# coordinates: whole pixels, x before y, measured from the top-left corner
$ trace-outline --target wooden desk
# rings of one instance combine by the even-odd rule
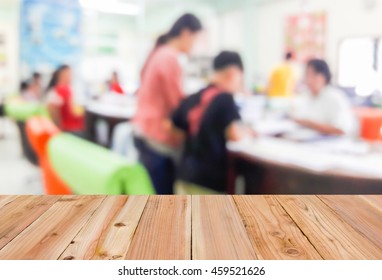
[[[382,196],[161,196],[111,196],[107,197],[103,196],[0,196],[0,259],[61,259],[65,260],[100,259],[186,260],[191,259],[205,260],[230,259],[278,259],[288,260],[305,259],[382,259]]]
[[[350,155],[344,158],[340,155],[333,153],[310,150],[302,145],[301,148],[296,144],[287,144],[285,147],[282,142],[289,143],[282,140],[271,140],[269,145],[264,141],[239,144],[238,148],[232,149],[230,153],[234,169],[238,175],[243,176],[245,181],[245,190],[246,194],[325,194],[382,194],[382,153],[376,153],[369,156],[362,156]],[[339,164],[334,164],[335,168],[319,169],[326,164],[331,165],[333,160],[336,160]],[[278,146],[278,142],[283,145]],[[340,156],[342,160],[337,160]],[[293,156],[294,153],[299,156]]]

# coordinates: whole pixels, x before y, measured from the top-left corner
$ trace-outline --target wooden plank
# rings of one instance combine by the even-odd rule
[[[233,199],[231,196],[194,196],[192,199],[192,249],[193,259],[202,260],[249,260],[257,258]]]
[[[125,259],[136,260],[189,260],[191,257],[191,197],[183,196],[154,196],[150,197],[143,214],[130,248]]]
[[[273,196],[235,196],[234,199],[240,214],[244,222],[249,238],[256,253],[259,259],[270,260],[316,260],[323,259],[307,239],[289,216]]]
[[[382,211],[379,209],[374,207],[365,200],[360,197],[356,196],[319,196],[320,199],[330,207],[345,221],[349,224],[355,229],[369,239],[375,244],[382,250]]]
[[[59,200],[26,229],[3,248],[0,252],[0,259],[23,260],[27,260],[31,259],[36,260],[50,260],[58,258],[80,230],[84,224],[88,221],[92,214],[104,199],[104,197],[98,196],[68,196]]]
[[[278,196],[277,198],[283,207],[292,218],[323,258],[331,260],[348,260],[353,259],[357,260],[370,259],[382,259],[382,251],[374,244],[354,229],[342,219],[331,209],[326,205],[316,196]]]
[[[360,197],[372,206],[382,211],[382,195],[361,195],[363,196],[358,196]]]
[[[54,204],[60,197],[44,196],[20,196],[18,197],[10,197],[3,199],[0,203],[4,206],[0,208],[0,249],[5,246],[26,228],[30,225]]]
[[[97,209],[86,225],[82,229],[79,233],[70,244],[60,257],[60,259],[67,260],[85,260],[92,259],[96,253],[99,240],[104,232],[109,228],[109,224],[113,221],[113,219],[119,212],[126,202],[127,200],[127,196],[108,196]]]
[[[126,255],[139,222],[148,199],[148,196],[129,196],[126,203],[120,211],[118,215],[114,218],[107,229],[103,233],[97,246],[96,251],[92,259],[97,259],[101,260],[112,259],[116,260],[123,259]]]
[[[0,209],[14,200],[20,196],[0,196]]]

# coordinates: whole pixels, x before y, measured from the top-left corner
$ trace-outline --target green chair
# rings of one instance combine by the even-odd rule
[[[12,99],[5,102],[4,109],[6,116],[7,116],[12,119],[19,122],[24,122],[31,117],[39,115],[43,115],[46,116],[47,112],[44,105],[39,103],[24,102],[19,100],[13,99]]]
[[[53,167],[64,182],[72,189],[73,193],[80,195],[87,195],[91,194],[102,195],[118,195],[122,194],[135,195],[148,195],[155,194],[150,178],[143,166],[137,164],[131,165],[123,158],[102,147],[70,134],[63,133],[56,136],[51,139],[48,144],[48,157]]]
[[[32,117],[42,115],[46,115],[46,111],[44,106],[39,103],[26,102],[21,100],[16,97],[11,97],[13,98],[9,98],[5,101],[4,108],[5,115],[16,122],[20,134],[21,146],[23,154],[28,160],[31,164],[38,165],[37,157],[32,148],[26,135],[25,130],[25,122]]]

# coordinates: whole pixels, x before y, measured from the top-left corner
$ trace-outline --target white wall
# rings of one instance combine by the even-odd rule
[[[2,81],[5,81],[0,84],[0,94],[11,94],[17,91],[19,86],[19,18],[19,0],[0,0],[0,32],[5,34],[6,38],[6,43],[7,47],[6,54],[7,59],[5,67],[2,67],[1,71]]]
[[[82,77],[87,85],[93,87],[92,90],[104,90],[105,83],[111,76],[112,71],[118,71],[122,84],[129,86],[135,86],[132,84],[138,78],[136,69],[138,64],[137,59],[137,41],[135,22],[135,17],[124,16],[111,14],[85,12],[84,15],[83,25],[84,43],[84,53],[82,61]],[[99,47],[110,49],[110,51],[100,51]]]
[[[238,9],[227,12],[219,16],[219,49],[238,51],[241,55],[243,59],[245,67],[245,82],[247,87],[250,88],[253,86],[255,63],[254,65],[256,46],[255,36],[253,32],[254,20],[253,6],[249,5],[250,6],[238,7]]]
[[[256,75],[266,77],[272,69],[282,58],[284,50],[284,25],[286,18],[290,15],[294,15],[306,11],[326,11],[328,19],[327,25],[326,44],[326,58],[336,74],[338,59],[338,48],[340,43],[344,38],[358,36],[382,36],[382,0],[375,0],[376,6],[372,9],[365,9],[365,3],[371,1],[363,0],[286,0],[281,1],[273,0],[269,0],[257,6],[254,12],[254,34],[257,38],[255,55]]]
[[[232,49],[240,51],[245,59],[247,71],[247,85],[251,87],[256,77],[265,80],[274,66],[282,60],[284,49],[284,24],[287,17],[306,11],[327,11],[328,21],[326,40],[326,56],[335,73],[338,62],[338,47],[342,39],[353,36],[382,36],[382,0],[264,0],[258,5],[255,0],[249,1],[247,6],[237,5],[237,9],[230,9],[219,15],[214,7],[207,4],[187,5],[180,1],[170,9],[166,6],[152,11],[146,15],[147,20],[142,28],[134,24],[132,19],[117,22],[121,35],[120,45],[126,45],[118,49],[123,49],[120,61],[128,66],[127,70],[128,76],[136,78],[139,72],[135,68],[139,69],[145,55],[149,51],[156,36],[166,31],[177,16],[186,11],[196,12],[202,19],[208,30],[208,46],[204,46],[207,53],[212,55],[223,49]],[[5,28],[10,31],[11,56],[9,71],[11,79],[9,88],[16,91],[18,84],[18,61],[19,57],[18,44],[18,34],[19,0],[0,0],[0,27]],[[377,5],[372,11],[364,8],[365,1],[375,1]],[[145,36],[137,38],[137,29]],[[139,54],[135,51],[138,45]],[[303,6],[302,3],[309,3]]]

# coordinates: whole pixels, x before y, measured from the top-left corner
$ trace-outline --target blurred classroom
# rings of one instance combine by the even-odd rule
[[[0,194],[322,194],[382,194],[382,16],[382,0],[48,0],[0,0]]]

